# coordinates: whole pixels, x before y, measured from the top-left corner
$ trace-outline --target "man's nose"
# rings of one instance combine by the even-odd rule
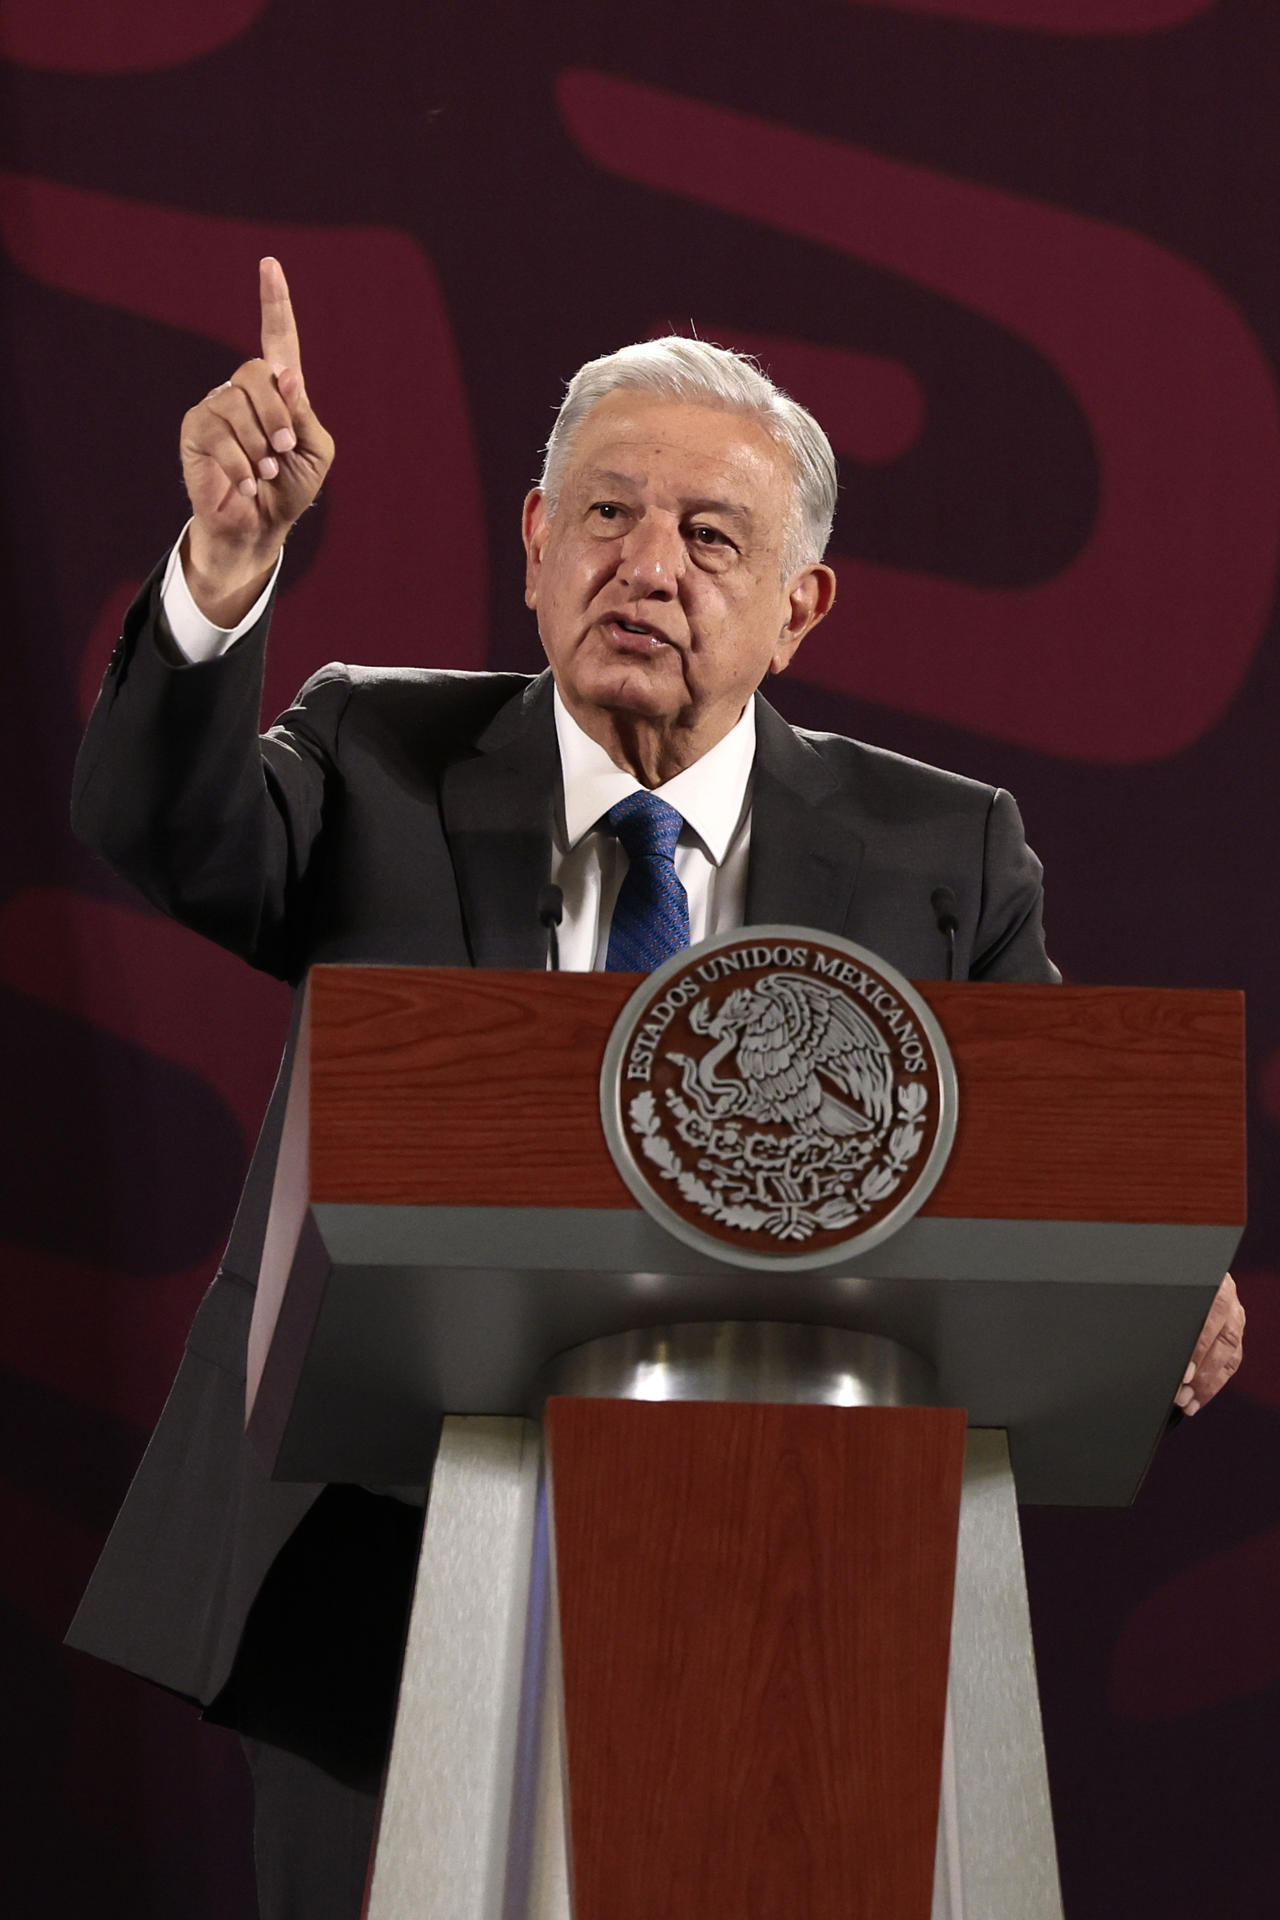
[[[666,597],[675,593],[684,568],[685,558],[683,539],[677,522],[647,516],[632,527],[623,542],[618,571],[619,579],[636,598]]]

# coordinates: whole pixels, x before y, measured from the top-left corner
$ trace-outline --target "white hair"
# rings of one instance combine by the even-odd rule
[[[794,473],[794,493],[783,557],[784,575],[822,559],[831,534],[837,495],[836,461],[829,440],[813,416],[772,382],[752,357],[698,339],[668,336],[631,345],[584,364],[570,381],[546,446],[540,481],[549,514],[554,514],[573,440],[586,415],[606,396],[621,389],[637,389],[675,400],[709,405],[751,417],[789,455]]]

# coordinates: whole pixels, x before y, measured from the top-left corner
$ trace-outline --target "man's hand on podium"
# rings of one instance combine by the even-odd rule
[[[1224,1277],[1195,1347],[1182,1384],[1175,1398],[1175,1405],[1185,1414],[1194,1415],[1224,1387],[1241,1363],[1245,1314],[1232,1275]]]

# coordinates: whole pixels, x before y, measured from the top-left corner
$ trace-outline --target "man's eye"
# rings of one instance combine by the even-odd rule
[[[690,529],[693,541],[697,544],[709,547],[730,545],[728,538],[722,531],[712,526],[704,525],[696,525]]]
[[[608,502],[596,502],[591,510],[605,520],[612,520],[620,516],[622,510],[616,503]]]

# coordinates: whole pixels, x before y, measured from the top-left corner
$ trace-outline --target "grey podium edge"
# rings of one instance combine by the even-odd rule
[[[972,1425],[1008,1430],[1018,1497],[1025,1502],[1120,1505],[1131,1502],[1162,1432],[1186,1359],[1240,1236],[1240,1227],[920,1218],[857,1259],[794,1273],[753,1272],[697,1254],[638,1211],[384,1206],[321,1204],[307,1211],[278,1316],[264,1291],[254,1339],[266,1356],[249,1415],[250,1432],[276,1478],[306,1480],[340,1478],[383,1484],[423,1484],[429,1478],[439,1415],[524,1415],[540,1371],[559,1354],[610,1334],[687,1323],[762,1320],[858,1331],[895,1340],[934,1372],[940,1404],[965,1406]]]

